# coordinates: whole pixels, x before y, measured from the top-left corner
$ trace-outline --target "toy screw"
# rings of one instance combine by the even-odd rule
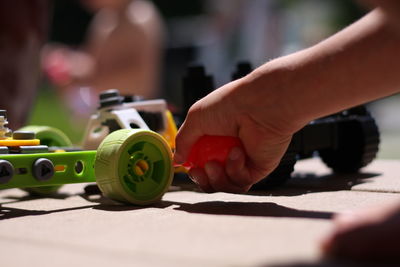
[[[6,110],[0,110],[0,139],[4,139],[11,136],[12,132],[8,127],[5,126],[8,124],[6,113]]]

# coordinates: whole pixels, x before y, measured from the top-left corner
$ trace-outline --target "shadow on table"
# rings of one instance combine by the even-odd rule
[[[110,200],[100,196],[96,199],[90,201],[99,203],[99,205],[94,206],[93,209],[109,211],[115,212],[136,210],[148,208],[165,209],[175,205],[174,210],[184,211],[190,213],[217,215],[251,216],[249,217],[290,217],[295,218],[330,219],[334,214],[331,212],[309,211],[305,210],[299,210],[279,205],[275,203],[267,202],[236,202],[214,201],[195,203],[195,204],[172,201],[161,201],[150,206],[143,207],[141,206],[130,206],[116,203],[116,202],[111,203]]]
[[[309,193],[324,192],[346,190],[350,190],[353,186],[369,182],[368,179],[381,175],[377,173],[334,174],[320,176],[310,173],[295,173],[292,178],[284,185],[263,190],[252,190],[246,194],[252,195],[269,196],[292,196],[301,195]],[[61,199],[66,199],[74,195],[57,192],[46,196],[29,194],[22,196],[18,196],[10,195],[2,197],[4,199],[10,199],[10,201],[2,202],[0,204],[8,204],[44,198]],[[103,197],[96,184],[92,184],[85,187],[85,193],[79,195],[89,201],[106,205],[115,205],[118,203]],[[182,175],[177,179],[175,180],[169,191],[185,191],[200,192],[199,188],[188,178]]]
[[[84,193],[86,194],[79,194],[79,196],[90,202],[97,203],[98,205],[93,206],[93,209],[108,211],[116,212],[125,211],[140,210],[148,208],[153,208],[164,209],[174,204],[173,202],[165,201],[160,201],[156,203],[149,205],[144,206],[124,204],[119,202],[115,201],[103,196],[99,191],[97,194],[95,190],[89,190],[93,192],[90,194]],[[85,187],[86,193],[87,191]]]
[[[32,210],[13,208],[0,206],[0,220],[9,219],[27,216],[35,216],[82,209],[94,209],[115,212],[139,210],[152,208],[159,209],[165,209],[175,205],[174,210],[184,211],[190,213],[217,215],[250,216],[251,217],[281,217],[298,218],[321,219],[329,219],[333,216],[333,212],[323,212],[317,211],[299,210],[279,205],[275,203],[267,202],[233,202],[215,201],[195,203],[194,204],[169,201],[161,201],[150,206],[134,206],[121,204],[101,196],[89,196],[82,194],[81,196],[91,202],[97,204],[53,210]]]
[[[55,213],[71,211],[76,210],[91,209],[95,209],[109,211],[118,211],[139,210],[154,207],[161,208],[165,208],[173,204],[166,202],[161,202],[156,204],[156,206],[137,206],[125,205],[114,201],[100,195],[94,195],[78,194],[78,195],[94,204],[60,209],[47,210],[23,209],[18,208],[4,207],[4,205],[25,201],[39,199],[42,197],[26,196],[17,198],[13,201],[5,202],[0,203],[0,220],[10,219],[28,216],[34,216],[45,215]],[[57,199],[64,199],[75,195],[65,195],[65,197]],[[52,195],[52,198],[57,197],[56,195]]]
[[[9,201],[1,202],[0,201],[0,205],[16,203],[20,202],[33,200],[38,199],[48,198],[55,199],[60,199],[62,200],[72,196],[70,194],[60,193],[57,192],[50,195],[45,196],[41,195],[37,195],[27,194],[22,196],[8,195],[1,197],[4,199],[9,199]]]
[[[208,214],[217,215],[251,216],[256,217],[282,217],[297,218],[328,219],[332,218],[333,214],[332,212],[326,212],[302,210],[299,210],[279,205],[275,203],[267,202],[234,202],[214,201],[209,202],[202,202],[193,204],[172,202],[174,204],[179,206],[173,209],[183,211],[190,213]]]
[[[282,185],[263,189],[251,190],[246,194],[255,195],[282,196],[292,196],[301,195],[309,193],[324,192],[347,190],[351,190],[353,186],[370,182],[370,178],[381,176],[381,173],[376,173],[366,172],[346,174],[335,174],[335,173],[324,175],[316,175],[313,173],[295,172],[287,183]],[[179,176],[175,178],[170,191],[199,191],[198,187],[188,178],[184,175]]]
[[[326,192],[346,190],[351,190],[353,186],[370,182],[368,179],[382,175],[379,173],[364,173],[342,174],[331,174],[320,176],[310,173],[295,173],[291,179],[286,184],[281,186],[263,190],[252,190],[247,194],[254,195],[283,196],[292,196],[301,195],[309,193]]]
[[[76,207],[60,209],[52,210],[29,210],[16,208],[4,207],[0,206],[0,220],[10,219],[28,216],[33,216],[44,215],[68,211],[86,209],[92,208],[96,205],[88,205],[84,206]]]
[[[104,197],[97,191],[92,188],[94,192],[86,194],[79,194],[82,198],[97,204],[80,207],[46,211],[44,210],[27,210],[4,207],[0,207],[0,220],[25,216],[42,215],[70,210],[90,208],[115,212],[120,211],[136,210],[148,208],[157,208],[164,209],[173,205],[177,205],[174,209],[194,213],[221,215],[249,216],[268,217],[294,217],[301,218],[330,219],[334,214],[330,212],[325,212],[298,210],[278,205],[274,203],[250,202],[230,202],[216,201],[195,203],[193,204],[176,202],[162,201],[149,207],[137,206],[130,206],[121,204]],[[369,178],[381,175],[377,173],[361,173],[341,175],[335,174],[320,176],[308,173],[295,173],[293,178],[284,186],[274,189],[258,191],[251,191],[247,194],[254,195],[267,196],[292,196],[301,195],[309,193],[334,191],[345,190],[349,190],[355,185],[368,182]],[[6,196],[2,198],[11,199],[10,201],[0,203],[2,205],[18,202],[38,199],[38,196],[27,195],[22,197],[10,196]],[[190,181],[186,181],[186,186],[179,190],[194,191],[198,191]],[[58,199],[65,199],[72,196],[68,194],[56,194],[48,197]],[[178,190],[176,187],[172,191]]]

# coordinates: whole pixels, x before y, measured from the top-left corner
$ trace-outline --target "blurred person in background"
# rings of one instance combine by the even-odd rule
[[[84,6],[96,13],[89,28],[87,40],[80,51],[68,47],[55,44],[48,45],[43,52],[43,67],[48,77],[59,89],[61,95],[76,115],[87,117],[97,105],[97,95],[104,90],[114,88],[119,89],[122,94],[129,95],[136,95],[146,98],[156,98],[159,94],[159,85],[160,67],[163,45],[163,24],[159,14],[155,7],[150,1],[140,0],[80,0]]]
[[[282,26],[282,9],[279,1],[271,0],[254,0],[250,1],[242,0],[210,0],[205,2],[205,12],[208,16],[206,29],[200,38],[201,44],[198,55],[199,62],[205,62],[207,70],[212,73],[219,73],[215,78],[218,84],[222,84],[218,79],[225,80],[231,75],[231,66],[233,66],[239,61],[246,60],[257,66],[261,65],[266,60],[280,55],[282,44],[281,34]]]
[[[38,0],[16,0],[14,1],[0,1],[0,91],[2,95],[0,98],[0,109],[6,109],[8,113],[9,127],[13,129],[17,129],[24,125],[27,119],[36,95],[40,71],[39,67],[40,57],[39,58],[40,51],[47,38],[49,5],[48,1]]]

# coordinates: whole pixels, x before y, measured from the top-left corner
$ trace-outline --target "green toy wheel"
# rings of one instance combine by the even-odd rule
[[[59,147],[71,147],[72,143],[66,135],[61,131],[55,128],[50,127],[46,126],[26,126],[22,128],[21,127],[20,131],[30,131],[35,133],[37,139],[39,139],[42,145],[52,146]],[[24,190],[34,195],[49,195],[53,194],[58,191],[61,186],[44,186],[40,187],[25,188]]]
[[[140,129],[122,129],[114,132],[107,136],[99,146],[95,162],[95,173],[98,186],[105,196],[121,202],[142,205],[147,205],[159,201],[171,184],[174,171],[172,164],[172,153],[168,144],[163,137],[152,131]]]
[[[50,127],[46,126],[27,126],[22,128],[21,127],[20,131],[30,131],[35,133],[37,139],[40,139],[42,145],[46,145],[50,147],[52,146],[59,147],[71,147],[72,143],[66,135],[61,131],[55,128]]]

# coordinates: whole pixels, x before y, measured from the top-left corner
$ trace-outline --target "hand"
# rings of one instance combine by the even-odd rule
[[[193,168],[188,172],[194,182],[198,184],[203,191],[208,192],[220,191],[237,193],[249,190],[251,186],[265,177],[274,170],[289,145],[292,134],[298,129],[286,122],[291,121],[279,108],[278,96],[265,98],[255,92],[262,92],[265,97],[265,85],[274,79],[261,79],[262,87],[256,74],[228,84],[216,90],[196,103],[190,108],[187,118],[178,133],[176,141],[177,148],[175,156],[176,163],[183,163],[187,158],[190,150],[194,143],[203,135],[231,136],[240,138],[245,148],[235,147],[230,151],[225,167],[214,161],[207,162],[204,168]],[[280,89],[271,83],[271,90],[267,94],[278,92],[273,88]]]
[[[63,87],[71,86],[71,83],[79,79],[81,80],[91,76],[94,70],[95,63],[92,57],[88,54],[84,52],[80,51],[76,51],[66,47],[57,45],[47,45],[43,51],[42,56],[42,63],[44,72],[52,83],[58,86]]]
[[[69,50],[65,47],[53,45],[47,45],[43,51],[42,56],[42,63],[44,72],[52,83],[56,85],[63,85],[68,84],[71,78],[70,71],[71,73],[71,66],[69,60],[68,61],[69,55]]]

